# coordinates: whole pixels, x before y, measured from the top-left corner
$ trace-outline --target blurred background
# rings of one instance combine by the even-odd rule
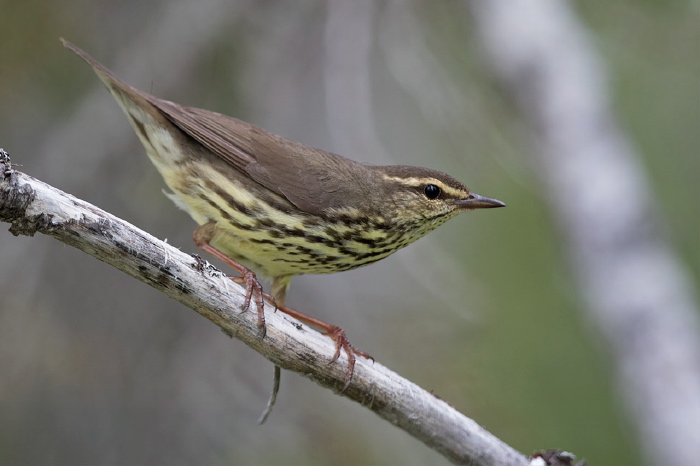
[[[438,395],[521,452],[560,447],[599,465],[652,464],[646,435],[629,402],[614,349],[595,316],[588,288],[582,286],[558,210],[539,156],[541,132],[494,68],[476,2],[395,1],[385,2],[209,0],[193,1],[0,1],[0,143],[18,169],[104,209],[190,253],[197,252],[190,237],[195,224],[161,193],[164,185],[115,102],[88,67],[57,41],[63,36],[93,55],[132,85],[166,99],[235,116],[286,137],[368,163],[423,165],[452,174],[478,193],[505,201],[509,208],[462,215],[415,244],[370,267],[335,275],[299,277],[292,281],[288,304],[344,328],[354,345],[372,354],[379,362]],[[272,385],[272,364],[189,309],[92,258],[47,237],[14,237],[0,224],[0,464],[368,464],[446,464],[444,458],[366,410],[294,374],[284,372],[278,405],[265,426],[255,425]],[[681,290],[692,298],[700,273],[700,220],[698,176],[700,172],[700,9],[694,1],[623,0],[616,2],[568,1],[579,29],[604,65],[611,108],[629,142],[663,240],[680,271]],[[660,378],[670,381],[687,368],[671,366]],[[681,424],[700,427],[691,406]]]

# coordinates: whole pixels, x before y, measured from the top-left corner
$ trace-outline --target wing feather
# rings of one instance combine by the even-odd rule
[[[235,118],[207,110],[183,106],[149,96],[152,103],[174,124],[209,150],[241,172],[267,188],[283,196],[300,209],[313,214],[319,214],[328,208],[346,207],[358,201],[358,181],[369,173],[364,165],[338,155],[312,148],[268,132],[263,129]]]

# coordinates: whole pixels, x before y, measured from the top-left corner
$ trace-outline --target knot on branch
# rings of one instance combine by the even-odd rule
[[[37,196],[30,185],[20,183],[16,171],[12,168],[9,156],[6,151],[0,148],[0,221],[11,223],[10,231],[14,236],[22,235],[32,236],[39,230],[47,227],[51,221],[51,216],[44,214],[40,214],[32,217],[27,215],[27,210]]]

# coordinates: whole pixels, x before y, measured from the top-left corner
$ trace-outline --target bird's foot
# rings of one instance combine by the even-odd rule
[[[228,256],[209,243],[215,227],[215,223],[208,223],[196,230],[193,236],[196,245],[201,249],[209,253],[234,269],[242,276],[236,277],[228,276],[232,281],[246,286],[246,293],[242,307],[244,311],[248,309],[252,301],[255,301],[257,312],[257,325],[260,331],[261,338],[265,338],[266,332],[264,309],[264,302],[266,299],[277,308],[274,298],[270,295],[264,292],[262,286],[258,280],[254,272]]]
[[[345,377],[345,383],[341,393],[343,393],[350,385],[354,372],[354,368],[356,360],[356,356],[360,356],[365,358],[370,359],[374,362],[374,358],[369,354],[358,349],[351,344],[347,338],[345,332],[342,328],[332,325],[331,325],[322,333],[333,339],[336,345],[336,351],[330,362],[331,363],[335,361],[340,357],[341,351],[345,351],[348,359],[348,366]]]
[[[246,293],[242,307],[244,311],[250,307],[250,303],[254,300],[256,305],[258,321],[257,325],[261,332],[263,339],[266,334],[265,318],[264,313],[264,301],[266,300],[277,309],[275,299],[269,294],[264,292],[262,286],[258,280],[254,272],[242,266],[238,270],[241,275],[240,277],[232,276],[227,277],[234,282],[240,284],[244,284],[246,288]]]
[[[324,335],[329,336],[335,343],[336,351],[330,362],[336,361],[340,356],[342,350],[346,353],[348,360],[348,365],[344,380],[344,385],[341,393],[345,391],[350,385],[354,372],[356,356],[361,356],[374,362],[374,358],[367,353],[361,351],[350,344],[343,329],[339,327],[285,306],[281,306],[277,309],[305,323],[321,329]]]

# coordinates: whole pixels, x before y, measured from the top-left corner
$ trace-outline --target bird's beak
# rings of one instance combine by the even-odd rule
[[[506,204],[498,200],[490,198],[473,193],[471,193],[469,197],[466,199],[457,200],[456,202],[457,206],[467,209],[496,208],[499,207],[505,207]]]

